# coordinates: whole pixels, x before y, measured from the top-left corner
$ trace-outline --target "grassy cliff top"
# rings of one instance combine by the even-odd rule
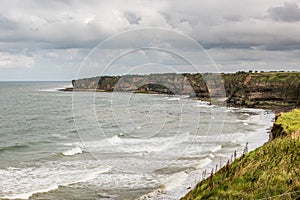
[[[286,113],[281,113],[280,115],[277,119],[275,123],[276,125],[280,125],[287,134],[289,134],[293,133],[297,131],[300,131],[300,109],[295,109],[291,111]]]
[[[300,198],[300,136],[292,137],[285,134],[284,137],[275,138],[271,141],[259,148],[237,159],[232,163],[223,167],[223,168],[213,175],[197,184],[197,186],[184,197],[182,199],[184,200],[191,199],[195,200],[200,199],[268,199],[272,197],[272,199],[296,199]],[[274,125],[275,127],[279,127],[280,131],[297,132],[300,130],[300,110],[293,110],[293,111],[279,115]]]

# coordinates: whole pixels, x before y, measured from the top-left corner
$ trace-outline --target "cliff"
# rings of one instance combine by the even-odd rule
[[[208,84],[213,85],[213,74],[162,74],[140,75],[110,76],[97,77],[81,79],[72,81],[74,90],[80,91],[84,90],[95,91],[104,91],[109,92],[113,91],[126,92],[153,93],[173,94],[182,95],[188,95],[202,100],[211,101],[211,94],[222,96],[224,92],[227,98],[226,101],[227,104],[233,106],[276,109],[283,110],[299,107],[300,103],[300,72],[263,72],[259,73],[241,72],[229,74],[221,74],[221,87],[217,87],[210,91],[207,86]]]
[[[240,73],[232,75],[223,75],[227,96],[229,97],[227,103],[233,105],[250,107],[271,108],[289,108],[296,107],[300,105],[300,72],[289,73],[291,72],[268,72],[264,73]]]
[[[197,184],[197,186],[186,195],[182,200],[217,199],[268,199],[272,197],[272,199],[298,199],[300,195],[300,110],[294,110],[287,113],[282,113],[277,116],[272,131],[272,140],[261,147],[249,153],[245,154],[231,163],[228,163],[216,173]]]

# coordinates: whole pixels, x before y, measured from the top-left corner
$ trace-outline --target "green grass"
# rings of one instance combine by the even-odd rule
[[[275,123],[276,125],[280,125],[283,129],[283,130],[286,134],[290,134],[292,133],[300,130],[300,122],[299,124],[300,116],[300,110],[298,109],[294,109],[293,111],[285,113],[281,113],[279,118],[278,116],[278,118]]]
[[[259,148],[239,158],[229,165],[224,167],[211,177],[208,178],[197,184],[198,185],[181,200],[196,199],[263,199],[272,197],[272,199],[293,199],[300,198],[300,137],[290,137],[290,135],[276,138]],[[276,124],[285,125],[285,128],[281,131],[287,131],[290,133],[300,130],[300,110],[294,110],[290,112],[282,114],[276,119]]]

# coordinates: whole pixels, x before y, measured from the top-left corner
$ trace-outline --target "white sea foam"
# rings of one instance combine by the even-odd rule
[[[213,107],[211,105],[207,104],[196,104],[195,107],[201,107],[206,108]]]
[[[34,194],[38,193],[42,193],[57,189],[58,187],[59,186],[55,184],[53,185],[43,189],[39,189],[25,193],[16,194],[4,196],[3,198],[6,199],[30,199],[28,198]]]
[[[71,84],[67,84],[62,86],[52,88],[42,89],[41,89],[37,91],[44,92],[55,92],[59,90],[61,90],[67,88],[71,88],[74,86]]]
[[[182,184],[186,179],[188,176],[189,175],[185,172],[180,172],[175,174],[174,174],[166,179],[164,184],[165,186],[165,190],[172,190],[176,188]]]
[[[62,153],[62,154],[66,156],[70,156],[74,155],[81,154],[85,151],[84,150],[82,147],[76,146],[78,147],[75,147]]]
[[[64,186],[80,182],[84,182],[88,181],[97,177],[97,175],[108,171],[112,168],[102,165],[94,161],[88,161],[84,162],[80,161],[70,161],[68,162],[49,162],[39,167],[21,168],[9,168],[0,170],[1,193],[0,198],[17,199],[27,199],[33,194],[41,192],[45,192],[50,191],[56,189],[60,186]]]
[[[63,154],[67,153],[68,154],[73,152],[74,153],[83,153],[88,150],[97,150],[100,148],[105,147],[114,146],[123,142],[124,142],[124,139],[122,139],[118,136],[121,136],[122,138],[123,134],[121,133],[119,134],[109,138],[104,138],[100,140],[86,141],[85,141],[82,143],[77,142],[71,143],[64,143],[65,146],[71,146],[75,148],[73,148],[64,152]]]
[[[203,159],[199,161],[199,162],[196,168],[199,169],[203,168],[212,162],[213,161],[209,158],[207,157]]]
[[[98,151],[99,151],[99,148],[108,147],[115,148],[122,151],[123,152],[129,153],[148,152],[148,153],[152,152],[156,152],[165,151],[182,143],[189,141],[189,136],[190,136],[189,132],[187,132],[183,134],[180,134],[168,137],[162,137],[140,138],[134,138],[117,135],[113,136],[113,137],[100,140],[96,141],[90,141],[84,142],[84,143],[86,147],[89,152]],[[75,146],[78,143],[74,143]]]
[[[122,140],[118,137],[120,136],[116,135],[111,138],[106,139],[111,143],[114,144],[118,144],[122,142]]]
[[[179,101],[181,99],[178,97],[170,97],[172,98],[168,97],[167,100],[170,101]]]
[[[189,138],[190,134],[188,131],[187,133],[175,135],[170,137],[165,137],[145,138],[138,139],[136,138],[126,138],[124,141],[124,145],[119,147],[121,149],[125,152],[149,152],[147,153],[156,152],[161,152],[166,151],[177,146],[182,143],[189,141]]]
[[[188,175],[186,172],[182,171],[183,172],[179,172],[172,175],[171,176],[162,178],[161,181],[163,184],[160,188],[153,191],[138,198],[138,200],[151,199],[165,199],[162,195],[175,190],[183,184],[186,180],[188,176]]]
[[[220,145],[215,145],[215,146],[211,148],[211,152],[215,152],[222,149],[222,146]]]
[[[213,159],[215,156],[213,154],[209,154],[208,156]]]

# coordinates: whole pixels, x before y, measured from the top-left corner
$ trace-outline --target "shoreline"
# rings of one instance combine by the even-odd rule
[[[246,199],[261,198],[269,198],[273,196],[281,196],[286,195],[288,199],[293,199],[299,195],[300,181],[299,177],[296,175],[284,177],[288,175],[281,175],[292,169],[285,166],[286,162],[279,166],[272,164],[278,162],[282,163],[282,160],[285,160],[292,155],[296,156],[293,159],[286,161],[288,166],[292,166],[296,167],[294,173],[298,174],[300,170],[297,173],[297,164],[299,168],[299,160],[300,156],[299,152],[300,148],[300,109],[293,109],[292,111],[281,113],[276,115],[272,128],[269,141],[261,146],[249,152],[245,152],[242,156],[236,159],[232,162],[228,161],[226,165],[217,171],[211,173],[210,176],[198,182],[195,188],[189,191],[181,200],[203,199],[215,197],[229,199],[242,198]],[[284,182],[288,185],[284,191],[278,193],[276,189],[280,190],[279,184],[277,188],[268,188],[272,181],[282,185],[282,180],[290,179]],[[253,187],[249,195],[246,188],[241,189],[237,185],[231,187],[235,189],[227,189],[237,183],[247,185],[243,187]],[[259,170],[263,166],[266,168],[263,174],[268,174],[267,180],[262,175],[260,170],[252,172],[254,167],[258,167]],[[251,174],[250,179],[242,179],[247,173]],[[252,185],[254,181],[259,183],[255,183],[264,185],[262,186],[258,186]],[[254,162],[251,160],[255,160],[254,166],[250,168],[247,166]],[[268,181],[268,183],[260,183],[259,179],[264,179],[265,182]],[[278,176],[282,176],[280,180],[278,180]],[[275,156],[278,159],[271,159]],[[248,168],[248,170],[244,170],[244,168]],[[287,191],[292,188],[292,191]],[[282,147],[283,144],[286,147]],[[267,191],[265,193],[261,191]]]
[[[257,105],[255,106],[251,105],[252,106],[246,105],[237,105],[232,103],[226,102],[224,104],[225,107],[230,108],[230,107],[237,108],[246,108],[259,109],[270,110],[274,112],[276,114],[278,114],[282,112],[286,112],[299,108],[299,106],[289,105],[283,105],[271,104],[271,103],[268,105]],[[74,90],[73,88],[69,87],[65,88],[56,90],[58,91],[65,92],[105,92],[110,93],[114,91],[110,91],[91,89],[78,89]],[[161,93],[153,92],[135,92],[133,93],[140,94],[153,94],[164,95],[168,95],[172,96],[172,94]],[[187,97],[194,100],[198,100],[210,103],[209,98],[203,98]],[[187,96],[185,95],[178,95],[181,96]]]

